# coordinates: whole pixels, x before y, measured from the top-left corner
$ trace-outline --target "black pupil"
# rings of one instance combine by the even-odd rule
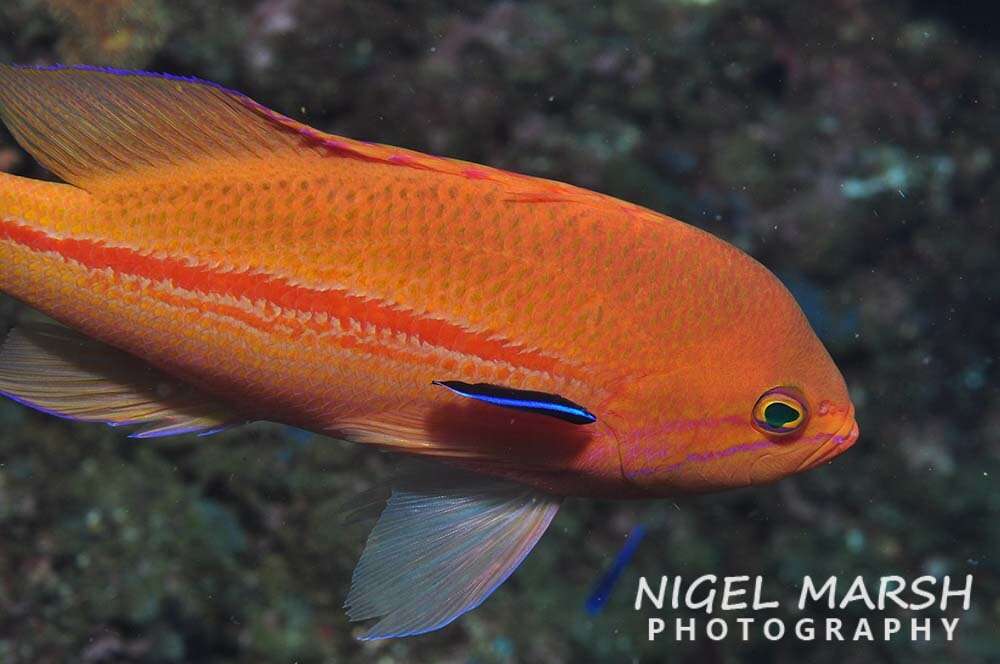
[[[799,416],[798,411],[792,407],[784,403],[778,402],[774,402],[765,407],[764,414],[765,421],[768,425],[774,427],[782,427],[788,423],[796,420]]]

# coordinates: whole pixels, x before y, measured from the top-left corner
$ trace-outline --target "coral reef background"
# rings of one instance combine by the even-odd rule
[[[0,402],[0,662],[582,662],[586,661],[761,662],[1000,662],[1000,394],[996,359],[1000,340],[1000,178],[1000,54],[983,9],[922,1],[644,0],[584,4],[575,0],[370,2],[283,0],[4,0],[0,5],[0,61],[26,63],[82,62],[195,75],[243,91],[264,104],[330,132],[452,156],[587,186],[677,216],[734,242],[773,269],[791,287],[843,370],[858,408],[862,440],[833,464],[771,486],[674,502],[642,503],[571,501],[521,570],[483,606],[446,630],[421,638],[360,644],[340,609],[364,533],[346,532],[338,519],[338,502],[384,476],[391,461],[372,450],[265,424],[206,438],[141,443],[105,427],[75,425]],[[647,642],[644,621],[631,607],[638,574],[762,574],[793,599],[802,576],[975,574],[973,610],[963,613],[956,641],[825,644],[784,640]],[[585,612],[586,594],[638,523],[646,527],[646,538],[601,613]],[[0,132],[0,169],[37,178],[47,175]],[[3,297],[0,326],[9,329],[24,307]]]

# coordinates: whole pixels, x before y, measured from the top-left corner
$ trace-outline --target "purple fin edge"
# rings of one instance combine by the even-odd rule
[[[70,65],[59,64],[47,65],[29,65],[13,64],[12,67],[16,69],[36,71],[73,71],[92,72],[127,77],[157,78],[166,80],[182,82],[212,87],[228,94],[248,99],[244,94],[216,83],[195,77],[139,70],[132,70],[82,64]]]
[[[5,397],[18,404],[44,414],[56,417],[60,419],[73,422],[102,423],[113,428],[125,426],[136,426],[144,423],[141,422],[88,421],[51,409],[38,405],[12,393],[0,390],[0,397]],[[201,437],[212,435],[239,425],[241,423],[229,423],[207,429],[192,427],[165,433],[157,432],[152,433],[140,431],[128,434],[128,438],[144,439],[164,437],[193,433]]]
[[[185,76],[165,73],[81,64],[71,65],[58,64],[46,65],[31,65],[11,64],[11,68],[24,70],[57,72],[58,71],[75,71],[101,73],[115,76],[155,78],[210,87],[232,96],[285,129],[296,133],[328,149],[343,152],[358,154],[354,148],[335,138],[326,138],[309,126],[291,127],[285,125],[285,121],[301,124],[298,122],[261,104],[245,94],[214,82],[192,76]],[[355,142],[367,145],[375,145],[371,141],[358,140]]]
[[[533,550],[547,530],[561,505],[557,503],[553,506],[557,508],[548,518],[548,522],[542,532],[531,546],[522,551],[514,564],[493,583],[487,589],[478,600],[466,608],[452,616],[447,616],[431,626],[376,636],[369,636],[363,635],[356,637],[358,641],[373,641],[391,638],[403,638],[425,634],[442,629],[463,616],[479,607],[519,568],[526,558]],[[368,619],[371,620],[381,620],[381,617]]]

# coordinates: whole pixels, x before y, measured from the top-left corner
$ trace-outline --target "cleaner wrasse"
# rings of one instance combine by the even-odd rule
[[[84,67],[0,67],[0,119],[35,159],[65,182],[43,182],[0,173],[0,289],[53,319],[13,328],[0,350],[0,393],[31,407],[74,420],[133,426],[134,437],[205,433],[267,419],[432,462],[397,479],[356,567],[346,605],[351,620],[374,620],[361,638],[403,636],[438,629],[479,604],[512,573],[544,532],[565,496],[648,498],[764,484],[819,465],[851,447],[859,433],[843,378],[787,289],[757,261],[706,232],[636,205],[570,185],[319,132],[214,83],[166,75]]]

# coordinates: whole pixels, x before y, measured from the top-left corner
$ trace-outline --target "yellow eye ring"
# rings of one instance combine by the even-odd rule
[[[797,432],[805,424],[808,414],[804,401],[793,388],[779,387],[767,391],[757,400],[752,413],[752,423],[757,429],[766,434],[776,436],[784,436]]]

